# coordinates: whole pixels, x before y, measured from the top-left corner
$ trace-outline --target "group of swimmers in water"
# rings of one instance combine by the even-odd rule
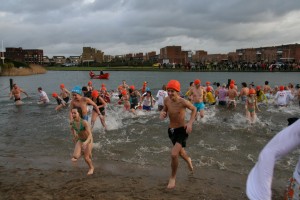
[[[235,109],[238,100],[245,105],[246,115],[250,123],[254,123],[256,118],[256,110],[259,111],[258,103],[268,103],[269,99],[273,99],[276,105],[282,107],[288,106],[291,101],[297,97],[300,107],[300,93],[299,84],[295,89],[292,84],[271,88],[267,80],[263,86],[256,86],[252,83],[248,86],[244,81],[240,90],[233,79],[227,84],[221,84],[215,82],[216,88],[213,87],[210,82],[206,82],[205,86],[201,85],[201,80],[197,79],[190,83],[190,86],[184,95],[181,91],[180,83],[176,80],[171,80],[158,91],[155,97],[153,97],[147,81],[144,82],[142,87],[138,89],[133,85],[128,86],[124,79],[118,87],[116,92],[108,92],[104,83],[98,91],[89,80],[87,86],[76,86],[70,91],[66,88],[64,84],[60,84],[60,93],[53,92],[52,97],[58,102],[55,110],[59,110],[65,107],[69,107],[70,128],[75,145],[72,161],[76,162],[83,152],[85,162],[89,165],[88,175],[94,174],[94,167],[92,161],[92,156],[93,140],[92,131],[95,123],[98,117],[104,129],[107,129],[105,118],[106,113],[105,108],[108,104],[112,103],[111,98],[118,99],[116,104],[123,105],[124,110],[136,114],[137,108],[146,111],[151,111],[156,103],[157,108],[160,113],[160,119],[169,118],[168,134],[173,144],[171,152],[171,167],[172,171],[167,188],[174,188],[179,156],[185,160],[190,170],[193,171],[192,159],[187,155],[184,149],[188,135],[192,130],[192,124],[198,117],[203,118],[204,116],[205,107],[216,105],[230,109]],[[21,101],[21,92],[28,96],[29,95],[16,84],[14,84],[9,96],[13,98],[18,106]],[[39,103],[49,103],[49,98],[40,86],[39,89]],[[189,120],[186,124],[185,115],[187,109],[191,111]],[[92,106],[91,117],[91,124],[88,123],[89,115],[89,109],[88,105]]]

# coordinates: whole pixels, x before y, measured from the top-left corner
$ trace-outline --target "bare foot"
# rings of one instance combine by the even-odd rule
[[[89,169],[89,170],[87,174],[88,175],[92,175],[94,171],[94,168],[93,168]]]
[[[193,167],[191,158],[189,156],[188,161],[188,166],[189,170],[193,173]]]
[[[78,161],[76,160],[78,159],[73,157],[71,160],[74,162]]]
[[[176,188],[175,187],[175,178],[170,178],[169,181],[167,188],[170,189]]]

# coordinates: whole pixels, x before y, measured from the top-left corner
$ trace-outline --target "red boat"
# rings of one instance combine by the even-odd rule
[[[99,74],[101,75],[96,75],[94,72],[90,71],[89,74],[91,79],[109,79],[110,74],[109,73]]]

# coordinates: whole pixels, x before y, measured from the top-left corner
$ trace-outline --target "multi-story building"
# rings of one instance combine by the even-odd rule
[[[69,56],[67,59],[68,62],[71,63],[75,65],[79,65],[81,62],[81,57],[79,56]]]
[[[251,48],[241,49],[237,49],[236,52],[238,55],[238,60],[240,61],[253,62],[274,62],[278,61],[287,62],[300,62],[300,45],[298,44],[287,44],[289,45],[284,45],[267,47]]]
[[[192,58],[193,62],[203,62],[204,61],[203,58],[208,55],[207,52],[208,51],[201,50],[197,50],[193,56]]]
[[[43,50],[37,49],[22,49],[21,47],[17,48],[10,47],[6,48],[5,57],[7,59],[8,59],[16,61],[23,62],[30,64],[43,64]]]
[[[183,62],[182,55],[181,46],[167,46],[165,47],[160,49],[160,63],[171,63],[182,64],[186,64],[184,63]]]
[[[87,47],[83,47],[82,60],[82,62],[93,62],[102,63],[104,60],[104,52],[103,52],[100,50],[94,49],[96,48]]]
[[[53,62],[56,64],[61,65],[66,63],[66,57],[64,56],[53,56]]]

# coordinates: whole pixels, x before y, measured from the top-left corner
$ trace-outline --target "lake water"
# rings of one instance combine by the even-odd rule
[[[0,77],[0,84],[0,166],[5,167],[28,168],[59,168],[70,163],[70,159],[74,149],[68,123],[68,109],[58,112],[54,110],[56,103],[51,96],[51,92],[59,92],[59,86],[62,82],[70,90],[76,85],[86,85],[89,80],[88,72],[72,72],[50,71],[45,74],[21,77]],[[300,115],[299,103],[293,102],[291,106],[283,109],[276,108],[271,103],[267,106],[261,106],[262,112],[258,112],[258,122],[250,127],[246,122],[243,104],[238,104],[236,111],[217,108],[207,108],[204,119],[194,122],[193,130],[187,142],[187,152],[193,158],[194,167],[199,169],[212,168],[228,171],[240,174],[247,174],[254,165],[263,146],[278,132],[287,126],[287,118]],[[169,168],[170,162],[170,150],[172,146],[167,134],[168,120],[163,121],[159,120],[159,115],[157,111],[146,112],[138,111],[138,117],[124,111],[113,101],[106,109],[107,117],[108,131],[105,132],[98,121],[93,132],[94,142],[93,158],[96,166],[105,160],[112,160],[145,167],[158,167]],[[110,80],[92,80],[94,85],[99,89],[104,82],[108,90],[116,89],[123,79],[129,84],[141,89],[143,81],[147,81],[154,96],[158,90],[171,79],[178,79],[181,83],[182,92],[187,90],[190,81],[200,78],[203,84],[207,81],[214,82],[227,83],[228,79],[234,79],[240,88],[240,83],[244,81],[248,83],[253,82],[257,85],[263,85],[267,79],[271,86],[292,83],[300,83],[299,74],[295,72],[277,73],[248,73],[174,72],[110,72]],[[298,159],[299,151],[295,151],[280,161],[276,167],[277,176],[286,178],[290,176]],[[31,98],[23,98],[24,105],[18,107],[8,98],[10,78],[29,94]],[[52,104],[44,106],[37,105],[38,95],[37,89],[40,85],[48,94]],[[81,165],[86,168],[85,164]]]

